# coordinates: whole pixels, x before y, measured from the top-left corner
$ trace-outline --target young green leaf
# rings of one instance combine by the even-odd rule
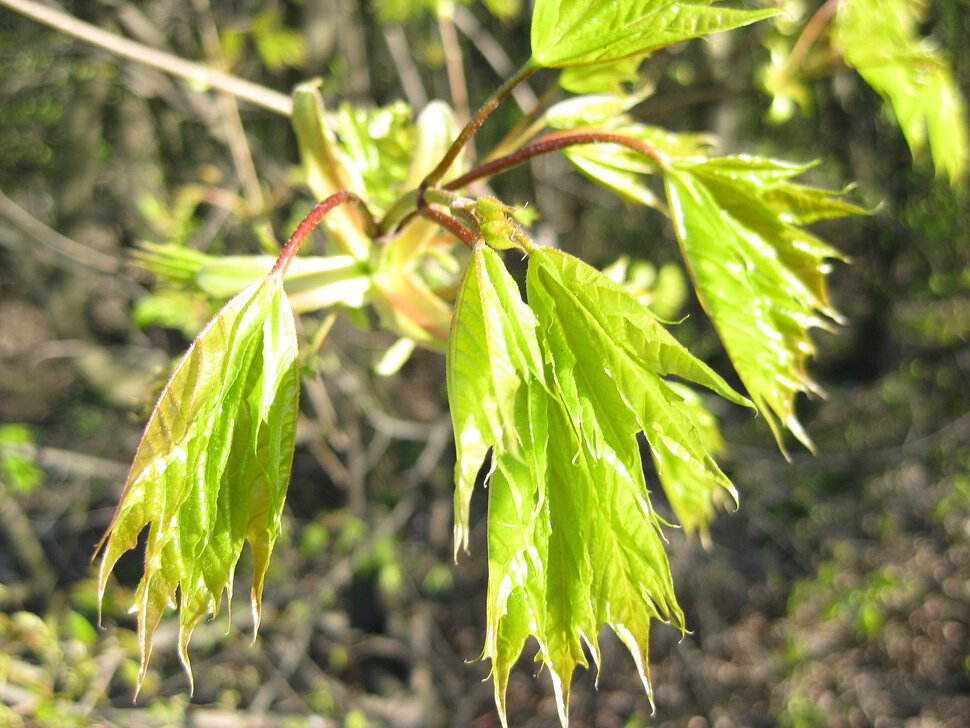
[[[542,368],[532,312],[519,297],[517,286],[494,251],[481,244],[474,252],[456,301],[447,354],[447,377],[448,397],[456,442],[455,549],[467,548],[469,505],[477,474],[489,450],[501,445],[501,449],[517,451],[517,424],[512,411],[517,391],[527,375],[537,376]]]
[[[970,161],[970,138],[966,106],[949,64],[943,54],[926,39],[919,36],[917,30],[929,3],[925,0],[846,0],[839,5],[836,21],[835,40],[848,64],[855,68],[869,85],[890,102],[898,122],[914,155],[918,155],[924,147],[928,136],[931,155],[938,174],[945,173],[953,183],[963,176]]]
[[[559,83],[562,88],[574,94],[603,93],[622,93],[625,84],[635,84],[640,80],[639,67],[643,59],[639,57],[633,56],[609,63],[590,66],[573,66],[563,70],[559,78]]]
[[[340,104],[333,116],[338,147],[359,180],[354,186],[348,188],[366,200],[369,208],[375,215],[380,216],[404,190],[402,186],[409,173],[409,167],[415,147],[415,128],[410,107],[401,100],[390,105],[374,108],[355,107],[347,103]]]
[[[482,462],[491,449],[488,530],[489,565],[488,622],[483,655],[492,661],[496,701],[504,723],[507,676],[531,634],[539,642],[539,659],[550,669],[562,723],[567,723],[570,678],[577,666],[587,666],[585,645],[599,663],[599,627],[609,624],[632,653],[646,689],[650,694],[647,660],[649,624],[654,618],[683,627],[660,531],[661,521],[650,505],[636,433],[644,431],[667,488],[673,471],[662,466],[675,457],[732,492],[731,484],[713,461],[693,421],[694,411],[663,377],[671,376],[702,385],[734,402],[745,403],[719,376],[689,354],[625,288],[573,257],[540,247],[530,251],[527,306],[495,252],[481,244],[476,250],[458,299],[448,360],[448,384],[458,451],[455,531],[462,546],[467,538],[468,499]]]
[[[614,62],[628,57],[641,56],[682,41],[743,26],[777,14],[775,9],[751,11],[711,6],[711,0],[685,0],[681,2],[666,0],[537,0],[534,9],[531,28],[532,62],[537,66],[561,68]]]
[[[734,404],[750,406],[724,380],[680,345],[649,311],[619,284],[575,258],[554,250],[538,249],[530,262],[529,299],[549,340],[549,348],[566,366],[556,380],[575,379],[578,401],[567,405],[577,419],[588,420],[590,407],[613,452],[623,452],[638,430],[646,436],[660,480],[672,503],[678,501],[677,517],[690,528],[706,524],[710,507],[689,513],[686,500],[677,495],[694,487],[710,493],[712,484],[737,497],[733,486],[709,454],[718,444],[707,418],[697,418],[700,410],[681,385],[663,378],[670,376],[705,387]],[[635,470],[637,460],[631,451],[628,467]]]
[[[711,318],[738,373],[781,445],[779,421],[809,448],[812,444],[795,416],[794,399],[799,392],[821,392],[805,371],[806,359],[815,351],[808,332],[812,327],[829,328],[829,322],[841,320],[827,298],[826,279],[830,259],[841,259],[840,252],[797,226],[811,220],[865,211],[839,200],[835,193],[795,185],[787,181],[805,168],[767,159],[735,157],[697,162],[681,161],[665,174],[668,203],[673,225],[702,303]]]
[[[711,471],[699,468],[690,461],[679,457],[671,450],[659,452],[654,451],[654,460],[657,471],[663,475],[662,483],[668,500],[680,525],[688,535],[697,534],[703,543],[708,544],[709,525],[717,507],[727,502],[729,493],[737,505],[737,493]],[[681,400],[678,406],[688,413],[700,443],[711,455],[718,455],[724,447],[716,417],[706,406],[697,391],[678,382],[668,382],[668,386]]]
[[[187,645],[195,626],[207,613],[217,614],[225,591],[231,601],[234,571],[244,543],[249,543],[253,556],[252,608],[258,628],[263,582],[270,555],[279,532],[281,513],[292,462],[299,388],[297,368],[297,340],[293,318],[279,275],[272,274],[234,297],[203,330],[177,366],[156,405],[139,446],[117,510],[102,543],[98,591],[101,600],[111,572],[121,555],[136,546],[143,530],[148,527],[143,574],[135,595],[141,658],[140,685],[148,665],[154,635],[165,608],[179,604],[179,655],[192,680]]]

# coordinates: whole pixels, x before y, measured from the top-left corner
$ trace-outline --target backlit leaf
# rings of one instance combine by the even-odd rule
[[[733,493],[733,487],[712,459],[694,421],[695,410],[664,377],[671,376],[701,385],[737,403],[746,403],[720,377],[682,348],[645,307],[617,283],[573,257],[551,249],[532,249],[527,280],[528,306],[495,252],[481,245],[476,250],[459,297],[448,360],[448,384],[458,451],[456,509],[456,534],[467,535],[468,499],[484,457],[491,451],[488,528],[489,570],[487,630],[483,655],[492,661],[496,700],[503,723],[508,674],[531,634],[539,643],[538,659],[550,670],[562,723],[567,723],[569,687],[576,666],[587,666],[586,647],[599,664],[599,628],[609,624],[633,655],[646,690],[650,693],[647,653],[650,621],[659,620],[683,627],[660,531],[662,522],[650,505],[636,433],[644,432],[658,467],[675,457]],[[667,488],[670,472],[660,472]]]
[[[532,59],[537,66],[561,68],[612,62],[634,56],[641,56],[682,41],[746,25],[776,14],[774,9],[753,11],[711,6],[710,0],[688,0],[677,2],[666,0],[537,0],[534,9],[531,29]]]
[[[805,168],[767,159],[735,157],[698,162],[682,161],[665,174],[668,202],[673,225],[702,303],[711,318],[742,381],[781,445],[779,421],[809,448],[812,444],[796,418],[794,403],[798,392],[821,392],[805,371],[806,359],[815,352],[808,332],[812,327],[829,328],[829,322],[841,320],[829,301],[826,286],[829,260],[842,258],[840,252],[797,226],[815,219],[865,212],[838,199],[835,193],[797,186],[787,181]]]
[[[516,422],[512,412],[517,390],[522,383],[526,372],[539,373],[541,366],[533,313],[519,297],[517,286],[493,250],[479,245],[468,268],[456,302],[448,348],[447,384],[457,452],[455,508],[456,515],[455,548],[467,548],[469,503],[478,472],[489,449],[503,442],[503,449],[517,450]]]
[[[970,161],[970,138],[966,105],[947,59],[928,39],[920,37],[918,29],[929,3],[925,0],[846,0],[838,5],[835,40],[848,64],[855,68],[865,81],[890,102],[898,122],[914,155],[918,155],[924,148],[928,138],[931,155],[938,174],[946,174],[953,183],[963,176]]]
[[[187,646],[194,627],[207,614],[217,615],[225,591],[231,603],[234,570],[245,542],[249,543],[253,558],[252,608],[258,628],[263,580],[280,527],[280,518],[292,462],[298,397],[297,342],[293,318],[279,275],[271,275],[232,298],[199,335],[176,368],[157,403],[143,435],[114,518],[103,540],[98,590],[102,599],[110,573],[123,553],[135,547],[143,530],[148,526],[143,575],[135,594],[141,657],[140,685],[150,658],[154,633],[166,608],[175,606],[178,593],[180,657],[191,679]]]

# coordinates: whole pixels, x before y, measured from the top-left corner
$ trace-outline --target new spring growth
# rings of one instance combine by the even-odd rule
[[[468,211],[476,222],[481,237],[487,245],[497,250],[506,250],[516,247],[527,251],[534,247],[533,242],[512,217],[514,208],[491,196],[486,196],[476,200]]]

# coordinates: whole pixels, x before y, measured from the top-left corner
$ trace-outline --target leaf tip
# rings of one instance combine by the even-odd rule
[[[189,695],[194,696],[194,678],[187,647],[190,635],[181,629],[178,641],[178,654],[179,658],[187,677],[189,685]]]

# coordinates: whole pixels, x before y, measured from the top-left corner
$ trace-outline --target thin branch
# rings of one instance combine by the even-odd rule
[[[474,249],[474,235],[471,230],[454,217],[435,208],[426,205],[419,208],[417,214],[436,223],[460,240],[470,249]]]
[[[122,266],[117,258],[84,245],[64,236],[52,229],[15,203],[0,191],[0,216],[6,219],[30,238],[53,251],[59,256],[75,262],[85,268],[108,274],[117,273]]]
[[[101,29],[61,11],[31,0],[0,0],[0,6],[5,6],[31,19],[121,57],[147,65],[188,81],[193,88],[203,90],[212,89],[231,94],[254,105],[284,116],[290,116],[292,112],[292,102],[290,97],[274,90],[156,49]]]
[[[614,144],[626,147],[642,154],[656,163],[663,169],[669,162],[659,150],[648,143],[636,138],[614,133],[593,131],[580,132],[570,130],[548,134],[514,152],[484,164],[445,184],[443,190],[458,190],[477,180],[489,177],[512,168],[533,158],[575,146],[597,144]]]
[[[384,30],[384,38],[399,77],[404,94],[412,108],[417,109],[423,108],[428,103],[428,97],[418,69],[415,64],[405,33],[399,25],[388,25]]]
[[[454,20],[445,12],[438,15],[437,22],[445,57],[445,65],[452,102],[460,123],[466,124],[470,116],[467,81],[465,76],[461,48],[456,34]]]
[[[492,95],[480,108],[459,134],[438,164],[428,175],[419,187],[418,194],[419,199],[423,197],[424,190],[437,184],[447,172],[456,158],[495,109],[514,89],[539,69],[531,60],[525,64],[496,91]]]
[[[827,0],[815,13],[806,24],[778,75],[782,78],[787,78],[798,69],[808,52],[819,38],[824,30],[835,14],[838,8],[839,0]]]
[[[250,148],[235,99],[231,94],[220,92],[218,96],[220,109],[224,124],[227,141],[250,210],[254,212],[262,210],[264,205],[262,192]],[[208,0],[193,0],[193,5],[199,20],[199,29],[206,60],[221,67],[225,67],[225,59],[218,32]]]

